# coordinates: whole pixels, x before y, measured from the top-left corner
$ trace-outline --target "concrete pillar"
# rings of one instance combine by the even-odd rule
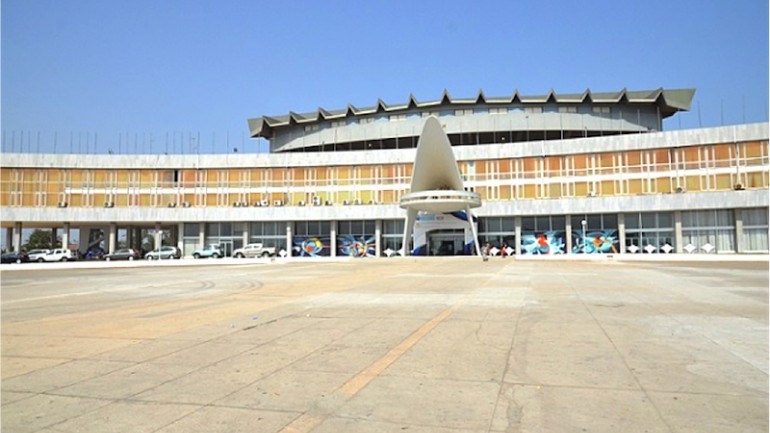
[[[57,229],[56,227],[52,227],[51,230],[51,242],[52,248],[57,248]],[[66,245],[62,245],[62,248],[66,248]]]
[[[683,247],[682,224],[681,211],[674,211],[674,219],[675,241],[675,253],[680,254],[684,252]]]
[[[250,230],[249,232],[250,227],[250,223],[246,222],[244,222],[243,239],[243,246],[249,244],[250,238]]]
[[[293,231],[292,222],[288,221],[287,220],[286,227],[286,243],[287,247],[286,256],[290,258],[293,254]]]
[[[181,253],[183,258],[184,256],[184,223],[178,223],[177,226],[177,247]]]
[[[565,254],[572,254],[572,232],[571,215],[565,215],[565,239],[566,249]]]
[[[206,245],[205,244],[206,223],[200,221],[199,226],[199,238],[198,249],[202,248]]]
[[[133,246],[140,251],[142,250],[143,246],[142,228],[136,227],[132,230],[133,232]]]
[[[115,252],[117,244],[117,223],[110,223],[109,227],[108,246],[108,253],[111,254]]]
[[[155,224],[154,243],[154,249],[159,249],[162,245],[162,239],[161,226],[160,222]]]
[[[735,231],[735,240],[736,244],[735,251],[737,253],[743,253],[743,234],[744,230],[743,228],[742,213],[742,209],[734,209]]]
[[[476,253],[478,257],[482,256],[480,247],[479,242],[478,234],[476,230],[476,227],[473,222],[473,216],[470,206],[466,206],[466,216],[473,236]]]
[[[4,242],[6,252],[7,251],[11,251],[13,246],[13,227],[7,227],[5,230],[5,237]]]
[[[625,254],[625,215],[622,213],[618,213],[618,229],[619,243],[618,250],[619,248],[618,254]]]
[[[514,218],[515,228],[515,245],[514,247],[515,251],[515,255],[518,256],[521,254],[521,232],[522,220],[521,216],[517,216]]]
[[[13,247],[13,251],[21,251],[22,245],[22,226],[21,222],[14,223]]]
[[[382,246],[381,241],[382,224],[382,220],[375,220],[375,256],[380,257],[382,253],[381,250]]]
[[[62,248],[68,248],[70,240],[69,241],[70,235],[70,223],[64,223],[62,237]]]
[[[337,220],[331,221],[330,226],[330,257],[337,257]]]
[[[410,208],[407,211],[407,215],[405,223],[402,247],[403,251],[403,256],[411,256],[413,251],[410,245],[413,233],[413,226],[414,226],[417,214],[417,211]]]

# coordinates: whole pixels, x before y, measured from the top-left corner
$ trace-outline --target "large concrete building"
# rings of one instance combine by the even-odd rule
[[[160,243],[179,246],[187,257],[203,244],[221,243],[228,253],[246,243],[262,242],[294,256],[393,255],[401,250],[406,212],[398,206],[402,196],[409,193],[418,138],[427,117],[436,117],[449,138],[465,188],[479,194],[483,205],[472,212],[480,241],[515,254],[768,254],[768,191],[770,166],[767,123],[663,132],[663,119],[690,108],[694,89],[599,93],[487,96],[482,92],[471,98],[455,99],[445,92],[436,100],[421,103],[411,96],[404,104],[389,105],[379,100],[376,106],[259,117],[248,121],[251,136],[269,139],[270,154],[168,155],[76,155],[20,153],[3,154],[0,200],[6,244],[21,249],[24,228],[56,229],[65,244],[78,229],[80,251],[98,247],[113,251],[118,245],[151,248]],[[466,215],[420,213],[416,218],[414,237],[406,252],[434,255],[468,253],[473,242]]]

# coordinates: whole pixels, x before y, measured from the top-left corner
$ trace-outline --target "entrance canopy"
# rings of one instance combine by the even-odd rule
[[[419,211],[437,214],[464,210],[467,215],[471,215],[470,208],[481,207],[481,199],[478,193],[465,190],[459,170],[448,137],[437,119],[432,116],[427,118],[418,142],[411,184],[410,192],[402,196],[399,203],[400,207],[407,210],[407,216],[403,241],[404,255],[407,255],[408,241],[412,234],[416,216]],[[477,255],[481,255],[478,243],[478,236],[470,216],[468,220],[473,232]]]

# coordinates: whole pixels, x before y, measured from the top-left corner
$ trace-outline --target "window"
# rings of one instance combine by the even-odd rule
[[[487,243],[491,244],[499,249],[504,243],[508,244],[512,249],[515,244],[515,221],[513,217],[484,217],[478,219],[478,229],[479,241],[482,245]]]
[[[326,221],[300,221],[295,223],[295,230],[292,249],[292,255],[306,256],[313,257],[330,255],[330,222]]]
[[[282,221],[273,221],[269,222],[253,222],[249,224],[249,243],[261,243],[265,246],[270,247],[275,247],[276,251],[287,250],[286,239],[286,229],[287,223]]]
[[[369,124],[374,122],[376,118],[372,117],[365,117],[367,118],[362,118],[358,119],[358,123],[361,124]]]
[[[619,241],[617,231],[617,215],[613,214],[592,214],[590,215],[571,215],[572,244],[572,253],[600,254],[605,253],[618,253]],[[581,222],[586,221],[585,227]]]
[[[735,252],[735,225],[732,210],[707,210],[705,211],[683,211],[681,215],[682,227],[683,250],[688,254],[697,253],[706,253]]]
[[[741,216],[743,223],[743,233],[741,247],[741,251],[754,253],[759,252],[767,253],[769,248],[768,241],[768,208],[756,208],[754,209],[745,209],[741,210]]]
[[[611,110],[609,106],[595,106],[593,107],[592,108],[592,112],[596,114],[610,114]]]
[[[440,113],[437,111],[425,111],[421,113],[421,117],[425,118],[428,117],[432,116],[439,117]]]
[[[375,240],[375,221],[339,221],[337,229],[337,233],[336,246],[338,255],[359,257],[370,256],[374,256],[376,247]]]
[[[318,131],[320,127],[318,124],[314,124],[310,125],[305,125],[304,129],[306,133],[307,132]]]
[[[399,114],[397,115],[390,115],[389,118],[390,121],[399,121],[406,120],[406,114]]]
[[[471,109],[456,109],[454,112],[455,116],[473,115],[473,110]]]
[[[507,114],[508,112],[508,108],[506,107],[493,107],[489,108],[489,113],[492,114]]]
[[[338,120],[340,121],[335,121],[331,122],[331,127],[335,128],[342,127],[346,125],[346,122],[343,120]]]
[[[528,217],[522,218],[521,239],[521,254],[526,255],[539,255],[564,254],[566,249],[565,238],[565,228],[566,220],[564,216],[539,216],[537,217]]]
[[[625,251],[632,254],[668,254],[674,252],[675,248],[675,240],[673,218],[673,213],[667,212],[648,212],[644,213],[629,213],[625,214]]]
[[[524,110],[527,113],[535,113],[535,114],[544,112],[543,111],[543,107],[541,106],[534,106],[530,107],[525,107]]]
[[[577,106],[559,106],[558,108],[558,112],[561,113],[577,113]]]

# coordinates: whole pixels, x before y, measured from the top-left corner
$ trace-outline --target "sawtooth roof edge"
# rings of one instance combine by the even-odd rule
[[[251,137],[263,136],[269,129],[297,124],[305,124],[329,119],[342,118],[352,115],[357,116],[387,112],[407,111],[416,108],[426,108],[445,105],[509,104],[513,103],[532,104],[555,103],[559,104],[582,103],[588,101],[592,103],[639,103],[658,104],[663,112],[671,114],[678,111],[689,111],[696,89],[692,88],[674,89],[661,89],[629,91],[626,87],[617,92],[593,92],[588,88],[581,94],[571,93],[559,94],[552,88],[544,95],[521,95],[517,88],[511,96],[489,97],[480,88],[475,97],[463,98],[453,98],[445,88],[438,100],[418,101],[414,95],[410,94],[406,102],[388,105],[379,97],[375,106],[359,108],[351,104],[340,110],[327,110],[321,107],[311,113],[298,113],[291,111],[286,115],[268,116],[247,119]]]

